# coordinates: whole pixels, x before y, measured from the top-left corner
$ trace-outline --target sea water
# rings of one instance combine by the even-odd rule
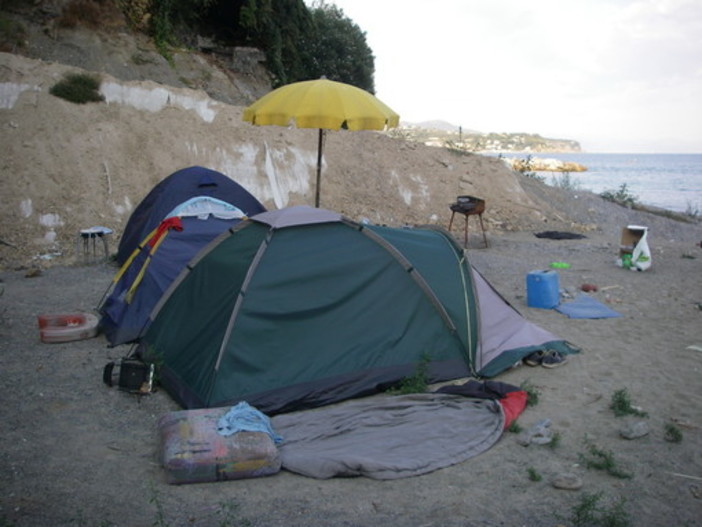
[[[702,154],[606,154],[584,153],[564,153],[560,154],[534,153],[531,157],[554,159],[579,163],[587,168],[587,172],[573,172],[569,174],[570,180],[577,188],[594,192],[598,194],[608,191],[615,193],[624,185],[628,194],[636,198],[639,203],[683,213],[702,214]],[[562,176],[559,172],[537,172],[547,184],[556,184]],[[529,154],[523,153],[508,153],[501,156],[523,159]]]

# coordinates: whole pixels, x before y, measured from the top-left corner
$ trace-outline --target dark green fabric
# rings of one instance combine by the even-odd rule
[[[261,411],[275,412],[288,403],[270,398],[279,390],[306,408],[331,401],[335,392],[360,394],[411,375],[426,356],[435,364],[433,381],[455,378],[467,374],[476,339],[474,306],[467,267],[439,232],[381,229],[377,231],[411,261],[443,304],[458,331],[450,331],[434,304],[391,253],[355,227],[340,222],[304,225],[269,231],[268,227],[253,221],[222,241],[199,261],[168,299],[142,340],[163,361],[165,387],[185,406],[220,406],[239,400],[261,400]],[[252,278],[241,294],[240,310],[234,308],[247,272]],[[252,260],[261,247],[266,248],[259,262],[252,269]],[[233,316],[232,331],[225,340],[225,332]],[[335,386],[348,381],[349,386]]]
[[[458,350],[453,338],[446,331],[435,310],[393,257],[371,240],[345,225],[339,224],[315,225],[277,231],[252,280],[226,349],[211,401],[227,400],[233,383],[243,396],[279,386],[283,378],[288,384],[297,384],[356,371],[418,362],[424,352],[437,360],[455,356]]]
[[[153,322],[144,338],[149,354],[155,353],[158,362],[164,364],[205,401],[215,377],[215,366],[220,347],[240,288],[251,261],[267,231],[265,227],[251,222],[234,236],[229,236],[205,257],[206,265],[196,265],[178,288],[174,290],[167,303]],[[231,242],[236,239],[235,247]]]
[[[392,244],[408,259],[423,277],[448,313],[455,327],[464,349],[469,355],[465,357],[468,364],[473,364],[478,340],[478,314],[470,266],[462,251],[444,232],[436,230],[400,229],[374,226],[370,228]]]

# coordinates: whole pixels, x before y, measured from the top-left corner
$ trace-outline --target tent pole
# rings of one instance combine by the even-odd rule
[[[317,167],[316,182],[315,207],[319,209],[320,199],[320,193],[321,171],[322,160],[323,138],[323,129],[319,128],[318,151]]]

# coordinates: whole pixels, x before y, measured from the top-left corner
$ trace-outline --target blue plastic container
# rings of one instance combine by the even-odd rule
[[[550,270],[544,270],[542,271],[533,271],[528,274],[526,279],[527,295],[527,305],[531,307],[547,309],[552,309],[559,305],[559,277],[557,272]]]

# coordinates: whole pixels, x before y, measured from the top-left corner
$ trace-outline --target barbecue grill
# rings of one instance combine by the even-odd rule
[[[486,249],[488,245],[482,217],[482,215],[485,210],[485,200],[472,196],[465,195],[463,196],[458,196],[456,202],[450,205],[452,213],[449,225],[449,233],[451,230],[455,214],[458,213],[464,215],[465,222],[464,229],[464,247],[467,247],[468,243],[468,220],[470,215],[477,215],[479,219],[485,245]]]

